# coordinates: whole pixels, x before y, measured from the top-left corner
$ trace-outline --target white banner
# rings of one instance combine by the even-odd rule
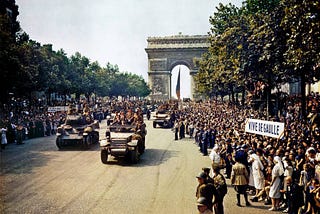
[[[66,106],[50,106],[52,107],[48,107],[48,112],[52,112],[52,113],[56,112],[65,111],[65,112],[69,110],[67,109],[70,107]]]
[[[251,119],[247,118],[246,120],[245,127],[245,132],[247,132],[262,135],[271,137],[280,139],[279,138],[283,137],[284,133],[284,123],[269,121],[260,120],[256,119]]]

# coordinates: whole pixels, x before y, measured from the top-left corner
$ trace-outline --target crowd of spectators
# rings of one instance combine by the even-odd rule
[[[303,118],[301,111],[301,101],[296,97],[289,97],[285,104],[285,109],[276,116],[269,116],[266,111],[256,110],[250,107],[238,106],[231,103],[215,101],[209,101],[187,104],[174,113],[177,120],[184,123],[186,132],[191,137],[195,139],[201,153],[209,156],[212,161],[213,168],[217,165],[221,166],[225,168],[226,178],[230,178],[233,166],[238,156],[244,156],[241,162],[245,165],[249,175],[248,180],[248,191],[254,196],[250,199],[254,203],[263,201],[267,205],[271,205],[269,210],[274,211],[280,211],[290,213],[296,213],[299,208],[304,213],[318,213],[320,201],[320,187],[319,183],[320,175],[320,138],[319,125],[320,101],[318,93],[308,96],[307,107],[307,118]],[[246,118],[251,118],[264,120],[281,122],[285,124],[285,135],[279,139],[244,132]],[[208,149],[212,150],[208,154]]]
[[[296,97],[289,97],[284,104],[285,108],[275,116],[271,117],[266,111],[256,110],[248,106],[240,106],[229,102],[215,101],[188,102],[177,108],[176,103],[172,111],[172,117],[175,121],[175,129],[179,129],[180,139],[184,138],[186,133],[190,138],[194,138],[195,142],[199,147],[200,152],[204,155],[209,155],[213,165],[213,169],[224,166],[226,178],[232,178],[232,168],[235,163],[236,157],[243,156],[242,161],[250,175],[248,179],[248,191],[253,191],[252,203],[263,201],[266,205],[270,204],[272,211],[283,209],[283,212],[294,213],[297,208],[303,209],[304,213],[317,213],[320,206],[320,187],[319,183],[320,175],[320,121],[319,117],[320,109],[320,95],[311,93],[307,101],[307,109],[308,117],[304,118],[301,113],[301,101]],[[20,143],[29,138],[49,136],[55,133],[58,126],[63,123],[67,112],[51,112],[43,105],[21,105],[13,107],[5,105],[1,106],[0,117],[1,132],[6,134],[7,143]],[[110,113],[125,109],[135,110],[151,103],[144,101],[114,100],[97,100],[88,103],[93,110],[93,117],[97,119],[105,118]],[[285,124],[285,135],[279,139],[244,132],[245,120],[249,118],[281,122]],[[84,107],[86,101],[81,101],[67,103],[80,111]],[[292,203],[298,199],[304,203]],[[299,196],[303,195],[303,201]],[[210,154],[207,149],[211,149]]]
[[[33,138],[55,135],[58,127],[65,122],[66,114],[67,116],[69,110],[74,110],[79,113],[81,113],[86,105],[91,109],[92,117],[93,118],[100,121],[112,113],[130,110],[134,111],[138,108],[142,108],[145,111],[146,106],[152,104],[148,101],[144,100],[116,99],[115,98],[109,99],[104,99],[99,97],[94,99],[72,99],[61,101],[56,101],[49,106],[46,102],[39,100],[41,99],[31,102],[24,100],[17,99],[6,104],[0,105],[0,118],[1,140],[1,150],[5,149],[5,144],[23,144],[27,140]],[[66,108],[62,111],[49,111],[49,107],[53,106],[63,106]],[[154,101],[152,105],[157,104]]]

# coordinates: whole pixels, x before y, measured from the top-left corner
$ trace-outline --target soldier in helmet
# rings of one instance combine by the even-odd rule
[[[213,183],[208,183],[207,178],[207,174],[204,172],[202,172],[197,176],[196,177],[198,180],[199,185],[197,186],[196,195],[197,199],[201,198],[199,197],[203,197],[207,200],[208,208],[208,209],[212,211],[213,207],[213,203],[214,205],[218,200],[219,195]]]
[[[213,213],[208,207],[208,203],[205,197],[200,197],[197,201],[197,208],[199,212],[199,214],[213,214]]]

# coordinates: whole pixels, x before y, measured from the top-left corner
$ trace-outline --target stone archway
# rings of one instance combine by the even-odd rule
[[[207,52],[210,45],[208,39],[209,37],[205,35],[197,35],[193,36],[183,35],[180,34],[175,36],[157,37],[150,37],[147,39],[148,45],[145,50],[148,56],[148,84],[152,90],[151,99],[156,100],[166,100],[171,98],[171,72],[173,68],[177,65],[184,65],[189,68],[191,77],[191,97],[194,98],[194,80],[193,75],[197,73],[198,69],[194,62],[198,59],[200,59],[203,53]]]

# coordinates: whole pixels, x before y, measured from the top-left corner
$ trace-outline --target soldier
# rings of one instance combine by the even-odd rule
[[[208,154],[208,144],[209,140],[208,135],[208,130],[207,126],[205,126],[201,136],[200,142],[201,140],[201,150],[204,156],[207,156]]]
[[[178,140],[179,127],[179,123],[177,119],[174,124],[174,125],[175,139],[173,140]]]
[[[180,119],[180,123],[179,121],[180,125],[179,133],[180,139],[186,138],[185,137],[185,127],[184,120],[182,119]]]
[[[219,166],[215,166],[214,168],[213,166],[213,175],[214,173],[213,179],[214,185],[217,190],[219,194],[219,196],[216,205],[214,206],[215,214],[224,214],[224,210],[223,201],[224,197],[227,193],[227,186],[225,177],[220,173],[220,168]]]
[[[132,124],[134,120],[134,114],[133,114],[131,109],[129,109],[126,114],[126,121],[128,124]]]
[[[207,183],[212,183],[213,185],[214,181],[210,176],[210,168],[206,167],[205,167],[201,169],[204,171],[202,172],[205,172],[207,176]]]
[[[203,197],[207,200],[208,206],[208,207],[212,212],[213,207],[213,203],[214,205],[218,200],[219,195],[216,189],[212,183],[208,183],[207,180],[207,175],[205,172],[201,172],[197,177],[199,185],[197,186],[196,195],[197,199],[201,198],[199,197]]]
[[[240,162],[241,160],[240,158],[236,156],[235,159],[236,163],[235,164],[232,168],[231,178],[231,182],[234,187],[234,188],[237,193],[237,206],[241,207],[240,200],[240,195],[243,194],[245,199],[246,205],[246,206],[250,206],[251,205],[248,200],[248,196],[246,191],[249,180],[249,174],[245,166],[245,165]]]
[[[136,112],[138,116],[138,120],[139,120],[143,122],[143,113],[140,107],[138,107],[136,111]]]
[[[208,207],[208,203],[205,197],[200,197],[197,201],[197,208],[199,212],[199,214],[213,214],[213,213]]]
[[[23,144],[24,144],[23,140],[24,128],[22,124],[20,122],[16,129],[18,131],[16,132],[17,134],[16,136],[17,142],[18,145]]]
[[[83,110],[83,114],[87,115],[88,114],[90,113],[90,109],[88,104],[85,104],[85,106]]]

